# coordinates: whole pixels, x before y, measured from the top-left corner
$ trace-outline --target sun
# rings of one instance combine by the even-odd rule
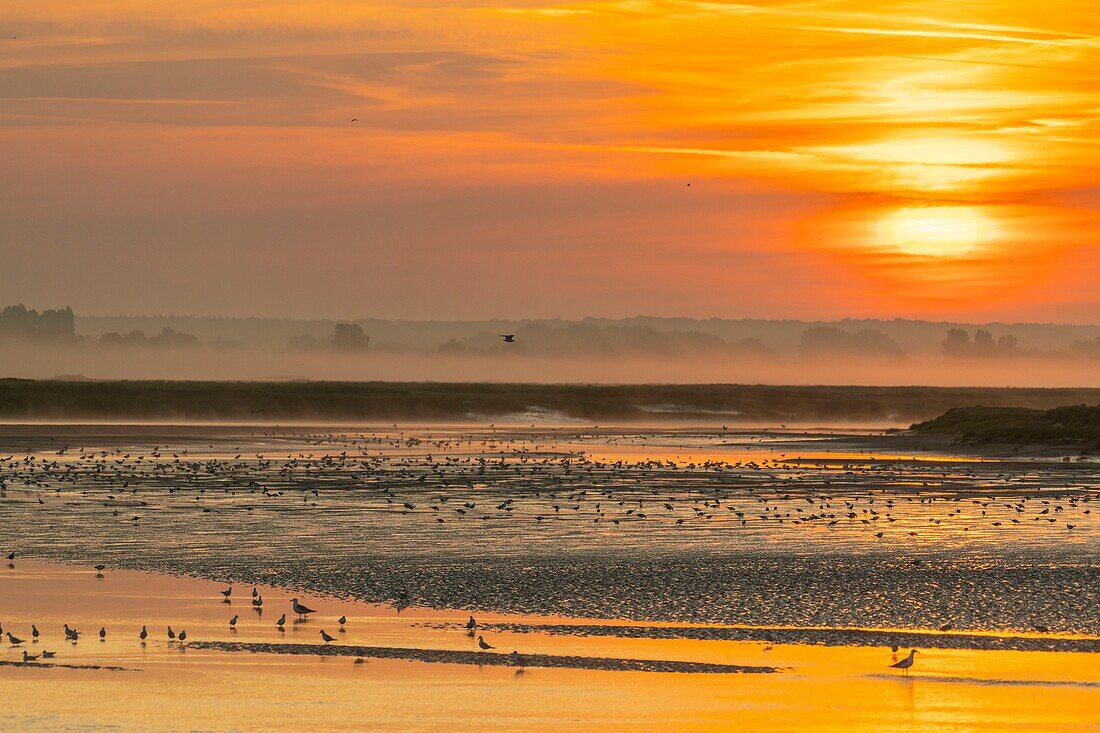
[[[890,214],[882,220],[883,236],[902,252],[910,255],[932,257],[961,257],[970,252],[980,241],[985,220],[982,214],[972,207],[964,206],[905,207]]]

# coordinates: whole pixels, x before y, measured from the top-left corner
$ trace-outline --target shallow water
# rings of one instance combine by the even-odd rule
[[[96,562],[275,585],[376,602],[605,619],[802,627],[1100,634],[1100,528],[1091,510],[1100,495],[1100,474],[1094,464],[1077,461],[984,459],[898,446],[882,434],[845,432],[448,427],[327,429],[190,426],[52,426],[0,427],[2,494],[8,542],[21,553],[54,560]]]

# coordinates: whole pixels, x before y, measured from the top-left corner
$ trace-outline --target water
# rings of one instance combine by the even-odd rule
[[[0,429],[12,459],[0,464],[7,542],[22,553],[48,559],[112,564],[295,588],[376,602],[655,622],[735,624],[765,627],[1037,632],[1100,635],[1100,529],[1091,510],[1100,495],[1100,476],[1094,463],[1056,460],[995,460],[908,449],[892,438],[870,433],[694,430],[498,429],[445,426],[354,430],[193,427],[50,426]]]

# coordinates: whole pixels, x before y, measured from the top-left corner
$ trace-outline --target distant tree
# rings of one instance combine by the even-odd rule
[[[1012,335],[1003,335],[997,339],[997,355],[1001,357],[1007,357],[1016,356],[1021,353],[1017,338]]]
[[[802,335],[800,350],[804,356],[847,355],[870,357],[895,358],[904,357],[904,352],[900,346],[884,332],[876,330],[864,330],[853,332],[830,326],[808,328]]]
[[[63,340],[75,338],[75,317],[71,308],[39,311],[27,308],[21,304],[5,307],[0,313],[0,335],[24,337],[45,340]]]
[[[189,348],[200,345],[198,338],[194,335],[178,332],[170,327],[166,326],[159,334],[148,339],[148,345],[156,347]]]
[[[997,355],[997,345],[990,331],[980,329],[975,332],[973,342],[972,352],[975,357],[991,357]]]
[[[1076,340],[1070,344],[1069,350],[1072,355],[1085,358],[1100,358],[1100,336],[1090,340]]]
[[[332,342],[333,346],[337,349],[345,351],[361,351],[366,350],[369,346],[369,338],[358,324],[346,323],[340,323],[335,326]]]
[[[962,329],[953,328],[948,331],[947,336],[942,343],[943,352],[946,356],[953,357],[967,357],[972,355],[972,346],[969,333]]]

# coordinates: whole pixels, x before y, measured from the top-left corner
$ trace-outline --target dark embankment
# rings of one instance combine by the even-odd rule
[[[869,424],[897,424],[927,419],[961,405],[980,404],[1043,409],[1071,402],[1100,401],[1100,389],[1046,389],[826,386],[711,385],[607,385],[468,383],[327,382],[78,381],[57,381],[4,379],[0,381],[0,419],[141,420],[283,421],[300,420],[367,421],[376,420],[435,421],[510,419],[526,422],[572,419],[587,421],[645,422],[677,420],[711,424],[719,422],[800,423],[854,422]]]
[[[1091,449],[1100,447],[1100,405],[1092,406],[1082,404],[1044,410],[1018,407],[965,407],[952,409],[932,420],[914,425],[913,429],[921,433],[954,436],[963,442],[975,444],[993,444],[1078,446]]]

